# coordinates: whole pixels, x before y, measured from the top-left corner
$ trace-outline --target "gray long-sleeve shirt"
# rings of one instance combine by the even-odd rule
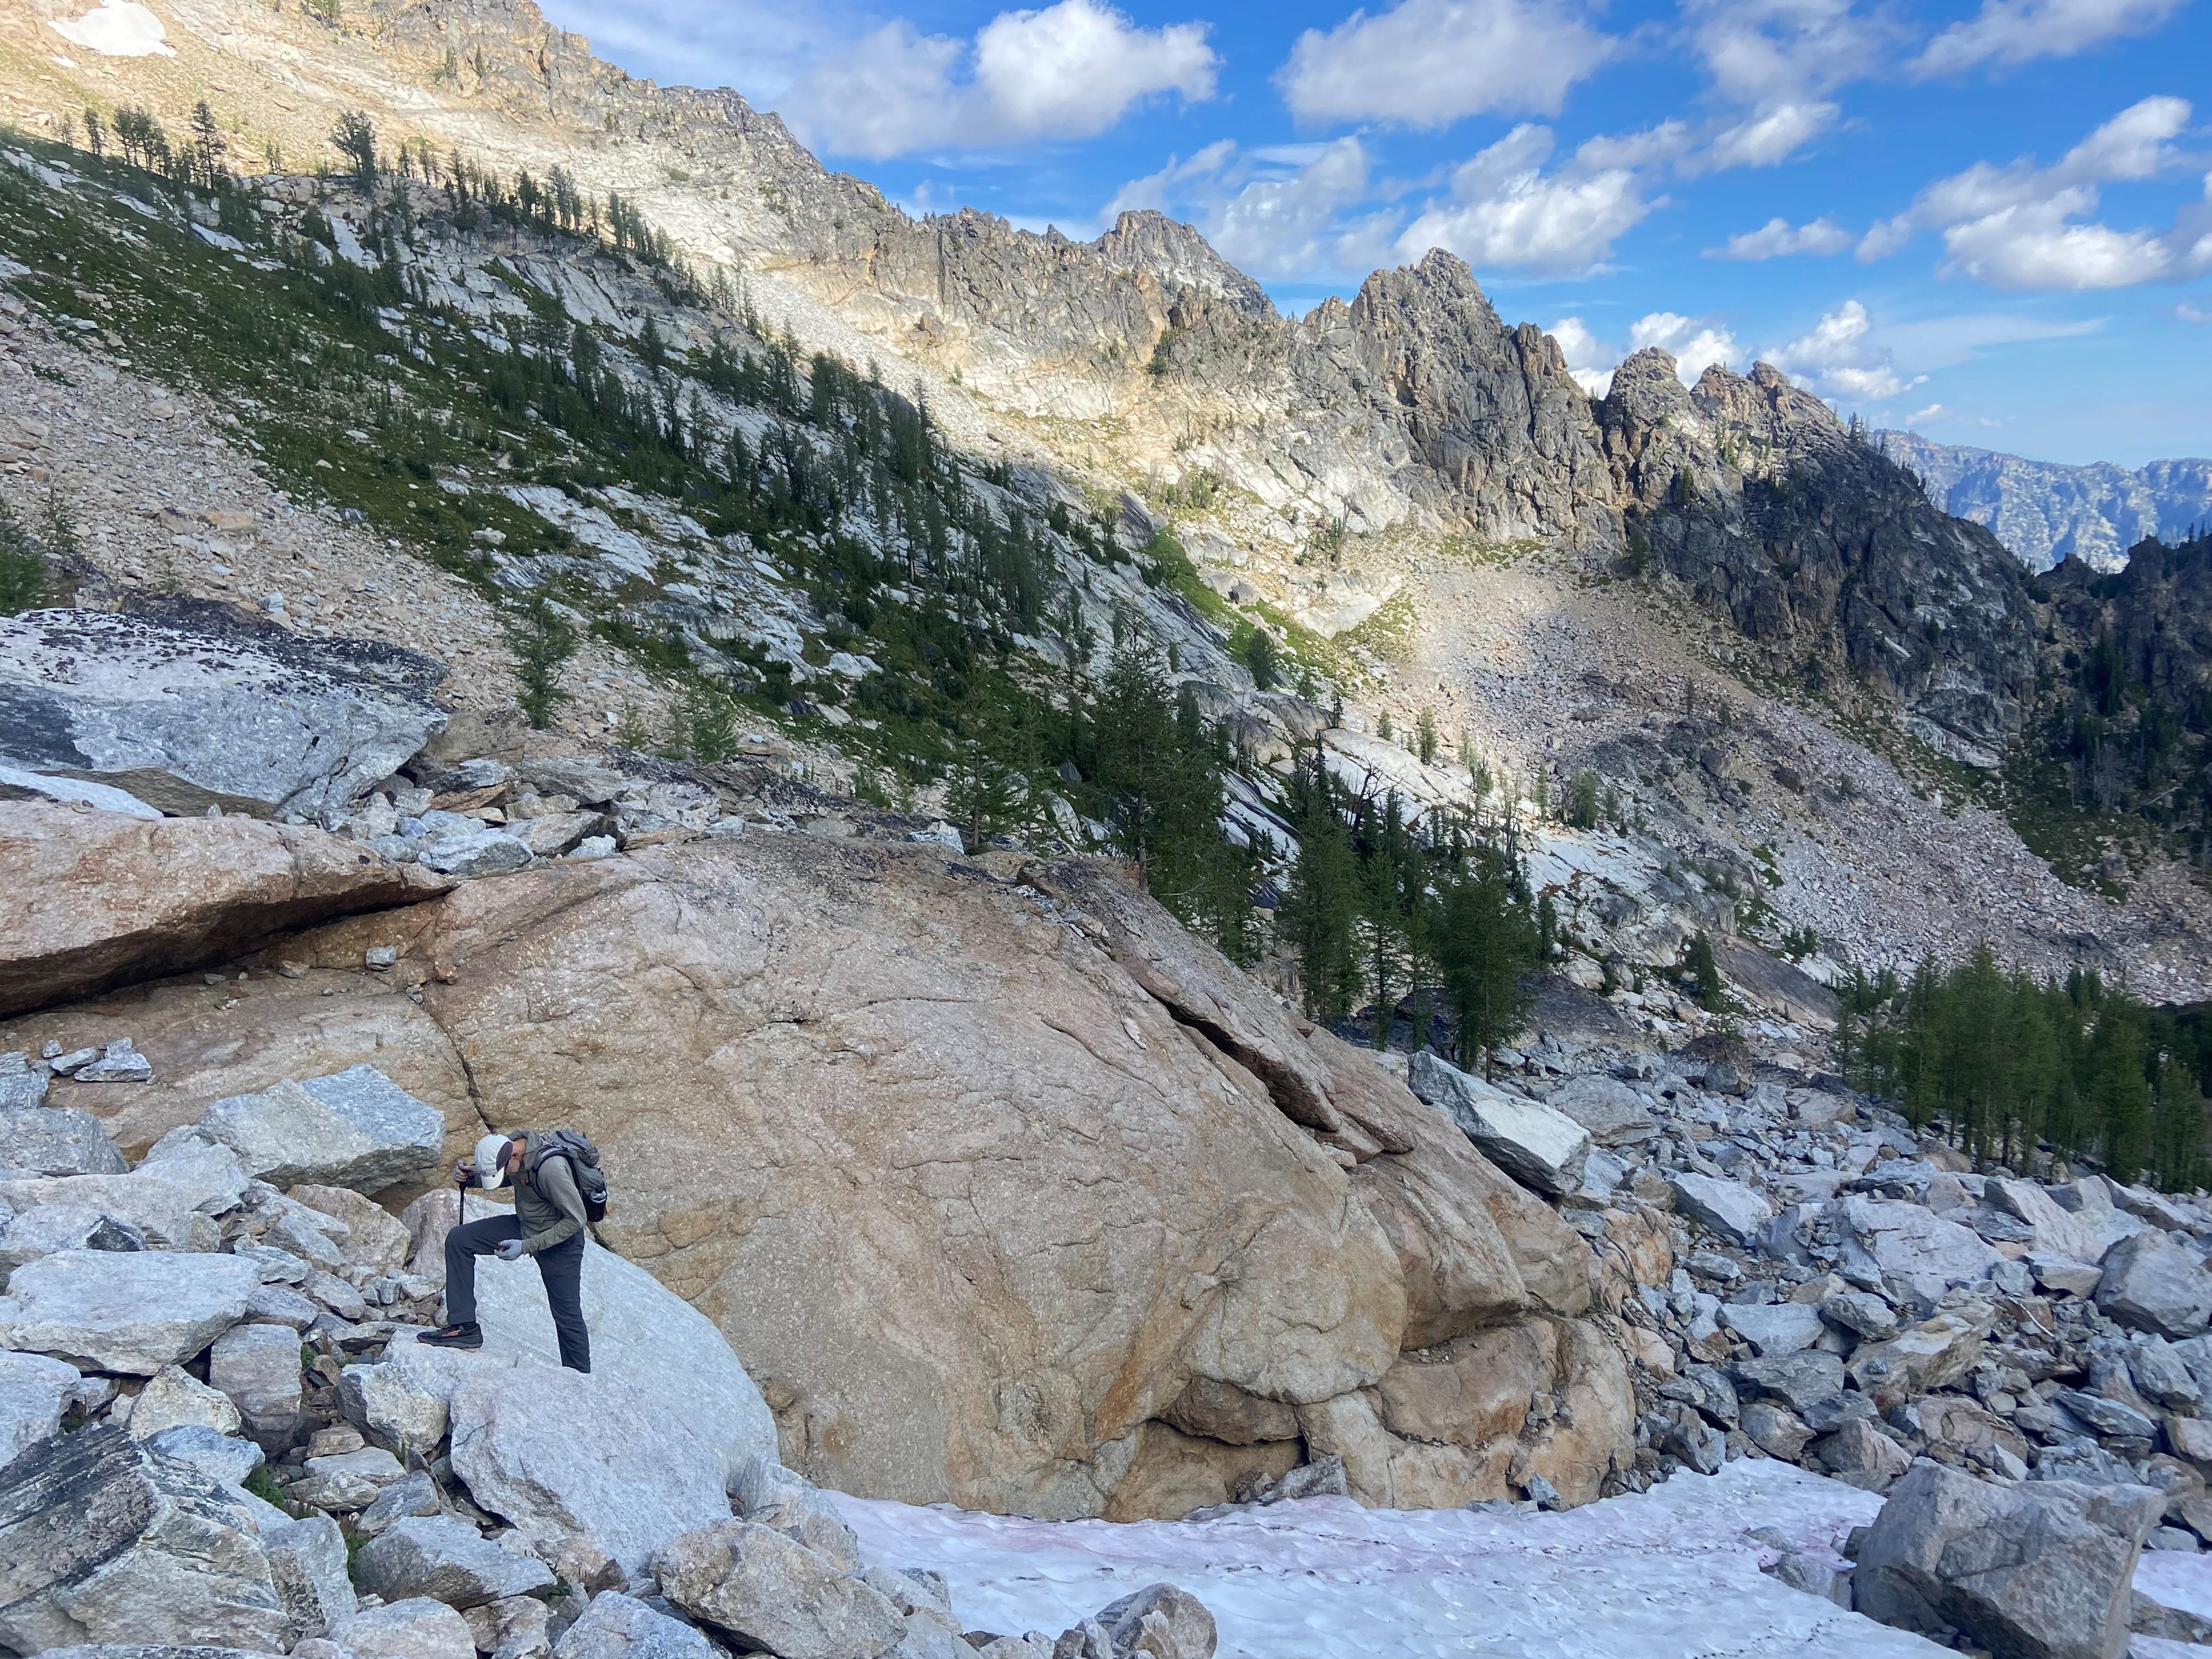
[[[534,1182],[518,1174],[514,1188],[516,1216],[521,1226],[524,1252],[532,1255],[562,1243],[585,1228],[586,1220],[585,1207],[568,1157],[554,1154],[538,1164]],[[525,1169],[536,1150],[537,1135],[526,1130]]]

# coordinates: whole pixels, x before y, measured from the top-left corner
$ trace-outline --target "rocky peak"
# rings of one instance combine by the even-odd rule
[[[1230,301],[1238,312],[1270,320],[1277,316],[1274,306],[1257,283],[1222,258],[1193,226],[1170,219],[1155,210],[1122,211],[1113,227],[1089,246],[1110,270],[1148,272],[1166,292],[1189,287]]]

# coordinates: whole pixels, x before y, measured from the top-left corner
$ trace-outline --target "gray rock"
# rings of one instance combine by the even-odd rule
[[[17,1113],[42,1110],[50,1085],[46,1069],[33,1068],[26,1051],[0,1052],[0,1122]]]
[[[0,1347],[53,1355],[85,1369],[149,1376],[164,1366],[190,1359],[244,1316],[247,1298],[259,1281],[252,1265],[232,1256],[158,1252],[124,1255],[96,1251],[64,1251],[44,1256],[15,1270],[0,1302]]]
[[[2103,1267],[2048,1253],[2032,1252],[2026,1261],[2038,1285],[2052,1294],[2092,1297],[2102,1278]]]
[[[2100,1434],[2148,1439],[2154,1438],[2158,1428],[2153,1419],[2121,1401],[2078,1389],[2063,1389],[2051,1398]]]
[[[444,1603],[425,1598],[413,1598],[359,1612],[335,1623],[329,1638],[353,1659],[477,1659],[474,1639],[462,1615]]]
[[[9,1273],[30,1261],[63,1250],[95,1249],[124,1252],[147,1249],[147,1239],[138,1228],[97,1208],[79,1204],[43,1204],[0,1223],[0,1274]],[[192,1224],[179,1211],[177,1224],[189,1234]]]
[[[73,1365],[42,1355],[0,1352],[0,1466],[3,1466],[29,1447],[59,1434],[61,1419],[82,1379]]]
[[[1741,1416],[1742,1429],[1751,1441],[1771,1456],[1784,1461],[1796,1462],[1813,1437],[1813,1430],[1792,1413],[1768,1401],[1759,1401],[1744,1408]]]
[[[121,1038],[104,1043],[99,1058],[82,1066],[72,1074],[76,1083],[151,1082],[153,1074],[150,1060],[137,1051],[131,1039]]]
[[[0,1109],[0,1167],[46,1176],[126,1174],[130,1166],[98,1119],[79,1109],[40,1106],[33,1103]],[[5,1091],[9,1079],[0,1073],[0,1091]]]
[[[1662,1397],[1692,1406],[1717,1425],[1730,1428],[1738,1422],[1740,1405],[1737,1391],[1727,1377],[1711,1365],[1692,1364],[1685,1367],[1680,1375],[1660,1385]]]
[[[594,1596],[585,1612],[558,1641],[554,1650],[555,1659],[716,1659],[716,1650],[698,1630],[620,1592],[608,1591]]]
[[[224,1434],[217,1429],[202,1425],[179,1425],[143,1437],[154,1451],[192,1465],[211,1480],[227,1486],[238,1486],[265,1460],[262,1449],[250,1441]]]
[[[117,1429],[101,1427],[45,1442],[16,1458],[0,1476],[0,1645],[23,1654],[86,1642],[200,1643],[277,1653],[289,1645],[290,1630],[246,1494],[210,1480],[187,1463],[161,1456]]]
[[[1105,1631],[1116,1654],[1143,1654],[1160,1659],[1212,1659],[1218,1638],[1214,1619],[1199,1599],[1171,1583],[1154,1583],[1117,1600],[1095,1615],[1095,1623]]]
[[[358,1611],[358,1601],[349,1573],[348,1544],[337,1523],[326,1516],[318,1516],[264,1528],[261,1536],[272,1580],[287,1615],[295,1641],[325,1636],[336,1626]]]
[[[510,872],[531,864],[534,856],[526,841],[487,826],[474,830],[434,836],[424,842],[416,859],[424,867],[466,879]]]
[[[632,1573],[640,1571],[669,1540],[730,1516],[719,1449],[657,1409],[655,1401],[610,1375],[528,1365],[483,1371],[454,1389],[449,1402],[452,1466],[479,1506],[506,1519],[534,1544],[550,1548],[570,1534],[584,1534]]]
[[[296,1502],[333,1512],[349,1512],[368,1508],[386,1487],[402,1478],[403,1471],[398,1462],[380,1448],[368,1448],[356,1452],[308,1458],[304,1476],[288,1488],[287,1496]]]
[[[846,1576],[781,1532],[753,1522],[728,1520],[675,1537],[661,1548],[652,1564],[665,1597],[679,1610],[737,1638],[747,1647],[764,1648],[783,1659],[876,1659],[904,1636],[904,1619],[888,1598],[857,1578]]]
[[[1656,1440],[1658,1450],[1673,1455],[1698,1474],[1709,1475],[1717,1474],[1726,1462],[1726,1436],[1694,1413],[1678,1408]]]
[[[1735,1182],[1695,1174],[1669,1176],[1677,1210],[1741,1246],[1750,1245],[1772,1215],[1772,1210],[1762,1195]]]
[[[1596,1146],[1613,1147],[1637,1144],[1652,1138],[1658,1131],[1648,1103],[1630,1086],[1602,1073],[1589,1073],[1571,1079],[1548,1095],[1546,1103],[1587,1129]]]
[[[1885,1300],[1869,1292],[1850,1291],[1827,1297],[1818,1306],[1822,1319],[1857,1338],[1870,1340],[1885,1340],[1898,1334],[1899,1326],[1895,1311]]]
[[[2182,1357],[2170,1344],[2154,1337],[2143,1339],[2130,1346],[2126,1356],[2129,1372],[2137,1390],[2148,1400],[2168,1407],[2195,1411],[2203,1396],[2203,1390]]]
[[[2189,1252],[2172,1243],[2164,1233],[2149,1229],[2115,1243],[2105,1257],[2103,1273],[2094,1295],[2099,1310],[2122,1325],[2179,1340],[2204,1334],[2212,1318],[2212,1278]]]
[[[217,1338],[209,1352],[209,1381],[238,1407],[246,1432],[267,1449],[278,1450],[291,1444],[301,1423],[303,1378],[301,1344],[295,1332],[281,1324],[253,1323],[237,1325]]]
[[[1814,1346],[1825,1328],[1820,1314],[1813,1305],[1786,1303],[1762,1306],[1723,1304],[1719,1314],[1720,1323],[1746,1338],[1760,1357],[1790,1354]]]
[[[417,1468],[383,1488],[372,1503],[355,1517],[354,1530],[356,1535],[372,1539],[397,1522],[406,1518],[435,1516],[442,1511],[436,1486],[427,1472]]]
[[[2029,1228],[2035,1251],[2091,1263],[2101,1260],[2106,1243],[2074,1212],[2060,1206],[2043,1188],[2027,1181],[1993,1178],[1984,1182],[1984,1203],[2020,1220]]]
[[[862,1568],[858,1537],[816,1488],[789,1469],[764,1457],[751,1459],[730,1486],[730,1496],[738,1517],[775,1528],[809,1547],[841,1571],[854,1572]]]
[[[445,1137],[445,1121],[435,1109],[411,1097],[369,1065],[357,1065],[340,1073],[298,1082],[287,1079],[260,1093],[221,1099],[210,1108],[200,1127],[234,1150],[250,1173],[280,1188],[301,1183],[347,1187],[368,1194],[419,1175],[436,1164]]]
[[[2160,1517],[2164,1497],[2151,1489],[2131,1486],[2085,1486],[2068,1482],[2002,1485],[1984,1482],[1937,1464],[1922,1462],[1899,1483],[1861,1544],[1853,1583],[1858,1611],[1887,1625],[1929,1633],[1957,1629],[1978,1645],[2026,1659],[2115,1659],[2128,1644],[2130,1581],[2143,1538]]]
[[[1590,1134],[1570,1116],[1538,1103],[1507,1094],[1465,1073],[1425,1048],[1412,1056],[1408,1076],[1414,1094],[1448,1114],[1492,1161],[1522,1184],[1556,1197],[1577,1189],[1591,1143]]]
[[[1812,1450],[1821,1463],[1838,1480],[1870,1491],[1882,1492],[1899,1480],[1911,1466],[1911,1455],[1864,1418],[1850,1419],[1816,1443]]]
[[[185,1644],[159,1643],[103,1643],[44,1650],[39,1659],[268,1659],[264,1652],[196,1643]],[[302,1659],[316,1659],[310,1650],[301,1650]]]
[[[1728,1369],[1741,1394],[1778,1401],[1802,1416],[1816,1402],[1842,1392],[1845,1376],[1843,1361],[1832,1354],[1810,1349],[1790,1354],[1738,1362]]]
[[[507,1597],[463,1611],[479,1654],[489,1659],[550,1659],[552,1617],[549,1602],[532,1596]]]
[[[110,784],[164,811],[198,817],[212,805],[261,817],[333,813],[396,769],[445,726],[446,717],[427,695],[446,672],[431,659],[393,647],[272,631],[218,633],[160,620],[98,611],[54,610],[0,619],[0,707],[5,707],[5,759],[29,770]]]
[[[1874,1276],[1895,1291],[1897,1299],[1913,1301],[1925,1313],[1932,1312],[1944,1293],[1955,1286],[1983,1280],[2002,1257],[1971,1230],[1935,1215],[1917,1204],[1850,1195],[1825,1206],[1819,1222],[1832,1231],[1842,1248],[1844,1276]]]
[[[483,1355],[426,1346],[404,1334],[394,1337],[381,1361],[345,1366],[339,1381],[339,1408],[368,1440],[401,1456],[432,1456],[448,1431],[450,1395],[461,1382],[486,1370],[504,1368],[495,1360],[486,1363]]]
[[[499,1600],[553,1588],[555,1576],[536,1558],[506,1550],[482,1537],[474,1527],[460,1520],[441,1517],[397,1519],[360,1550],[355,1563],[355,1576],[362,1589],[391,1601],[422,1595],[464,1610]]]
[[[237,1432],[241,1425],[238,1409],[226,1395],[202,1382],[176,1364],[160,1367],[137,1396],[130,1413],[130,1431],[135,1439],[148,1439],[166,1429],[179,1426],[209,1426],[227,1436]]]

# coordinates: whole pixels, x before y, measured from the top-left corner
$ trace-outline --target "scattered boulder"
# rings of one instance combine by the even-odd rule
[[[360,1550],[355,1562],[355,1577],[360,1587],[390,1601],[424,1595],[463,1611],[502,1599],[553,1588],[555,1576],[536,1558],[505,1550],[481,1536],[475,1527],[458,1519],[428,1517],[396,1520]]]
[[[1910,1454],[1863,1418],[1848,1421],[1815,1443],[1814,1452],[1832,1475],[1847,1484],[1875,1492],[1884,1491],[1905,1475],[1913,1462]]]
[[[1919,1204],[1851,1195],[1825,1206],[1817,1222],[1834,1237],[1841,1249],[1844,1272],[1877,1279],[1896,1291],[1893,1299],[1913,1301],[1923,1315],[1931,1313],[1947,1290],[1986,1279],[2002,1258],[1993,1247],[1966,1228],[1936,1215]]]
[[[657,1611],[632,1596],[611,1589],[593,1596],[586,1610],[554,1647],[555,1659],[716,1659],[716,1650],[697,1629]]]
[[[147,1239],[139,1228],[93,1206],[76,1204],[45,1204],[0,1222],[0,1275],[9,1273],[29,1261],[64,1250],[131,1251],[147,1249]],[[177,1227],[189,1235],[193,1224],[180,1206],[174,1212]]]
[[[32,802],[0,801],[0,860],[20,900],[0,914],[0,1015],[23,1012],[233,958],[288,932],[337,916],[410,904],[446,890],[452,882],[307,824],[275,824],[242,817],[140,818]],[[90,1079],[103,1075],[103,1061],[94,1061]]]
[[[1819,1309],[1804,1304],[1783,1303],[1769,1304],[1723,1304],[1719,1313],[1720,1322],[1748,1340],[1761,1357],[1791,1353],[1813,1346],[1823,1332],[1823,1322]]]
[[[1562,1197],[1577,1189],[1591,1146],[1591,1134],[1571,1117],[1540,1103],[1507,1094],[1458,1069],[1425,1048],[1413,1055],[1409,1066],[1409,1085],[1419,1097],[1448,1114],[1492,1162],[1524,1185],[1547,1194]]]
[[[1677,1209],[1740,1247],[1751,1244],[1773,1213],[1765,1197],[1736,1182],[1693,1173],[1671,1176],[1668,1181]]]
[[[98,1119],[79,1109],[37,1106],[33,1104],[0,1109],[0,1168],[49,1176],[125,1174],[130,1166]]]
[[[1589,1073],[1572,1078],[1550,1093],[1545,1103],[1587,1129],[1596,1146],[1611,1147],[1638,1144],[1656,1135],[1658,1129],[1648,1103],[1629,1085],[1601,1073]]]
[[[1101,1610],[1089,1623],[1104,1632],[1111,1645],[1103,1659],[1141,1654],[1161,1659],[1212,1659],[1218,1639],[1215,1622],[1209,1610],[1194,1596],[1171,1583],[1156,1583],[1124,1596]]]
[[[86,1369],[148,1376],[167,1366],[191,1358],[244,1316],[248,1297],[259,1284],[253,1263],[233,1255],[157,1252],[127,1254],[87,1250],[56,1252],[16,1268],[0,1302],[0,1347],[56,1356]]]
[[[231,1097],[210,1106],[200,1127],[234,1151],[251,1174],[281,1188],[302,1183],[347,1187],[368,1194],[422,1174],[437,1164],[446,1132],[443,1116],[434,1108],[408,1094],[373,1067],[360,1064],[333,1075],[300,1081],[287,1079],[258,1094]]]
[[[447,671],[431,659],[388,645],[224,626],[192,627],[155,617],[94,611],[46,610],[0,620],[0,704],[7,708],[6,760],[29,770],[108,784],[165,811],[198,817],[211,805],[262,817],[331,814],[395,771],[445,726],[447,717],[428,695]]]
[[[235,1326],[216,1339],[209,1352],[209,1381],[235,1405],[246,1432],[266,1449],[279,1450],[293,1443],[301,1420],[303,1389],[301,1345],[296,1334],[283,1324],[252,1323]]]
[[[303,1184],[290,1188],[286,1198],[343,1224],[344,1233],[342,1253],[347,1263],[373,1272],[398,1272],[404,1267],[412,1243],[408,1228],[397,1218],[353,1187]]]
[[[339,1407],[345,1416],[369,1441],[402,1457],[434,1455],[449,1427],[449,1400],[460,1382],[501,1367],[495,1360],[487,1364],[483,1355],[424,1346],[404,1332],[391,1341],[381,1360],[345,1366],[339,1379]]]
[[[532,1542],[549,1548],[570,1534],[584,1534],[634,1573],[672,1538],[730,1516],[726,1476],[718,1449],[657,1411],[654,1401],[609,1376],[530,1365],[484,1371],[456,1387],[450,1399],[452,1466],[479,1506],[506,1519]]]
[[[240,1415],[235,1405],[222,1393],[206,1385],[177,1365],[166,1364],[153,1375],[132,1403],[128,1428],[134,1438],[146,1440],[167,1429],[182,1426],[206,1427],[228,1437],[240,1428]]]
[[[210,1479],[227,1486],[237,1486],[265,1461],[263,1450],[249,1441],[228,1436],[212,1427],[198,1425],[184,1425],[167,1428],[146,1438],[152,1449],[164,1456],[174,1458],[192,1465]]]
[[[2126,1486],[2089,1486],[2065,1481],[1997,1485],[1924,1461],[1900,1480],[1860,1545],[1853,1584],[1857,1610],[1887,1625],[1931,1634],[1960,1632],[1976,1644],[2023,1659],[2117,1659],[2128,1647],[2130,1582],[2143,1539],[2159,1520],[2165,1499],[2153,1489]]]
[[[383,1488],[369,1505],[356,1515],[353,1524],[356,1535],[373,1539],[393,1523],[406,1518],[437,1516],[442,1511],[437,1487],[426,1470],[414,1469]]]
[[[2152,1228],[2120,1241],[2108,1251],[2094,1297],[2100,1310],[2121,1324],[2175,1340],[2203,1334],[2212,1319],[2212,1278],[2191,1254],[2172,1243],[2164,1233]]]
[[[2075,1214],[2061,1206],[2044,1188],[2028,1181],[1992,1178],[1984,1184],[1983,1201],[1992,1208],[2014,1218],[2030,1229],[2035,1251],[2086,1263],[2100,1261],[2107,1244]]]
[[[76,1644],[109,1642],[203,1643],[271,1653],[289,1646],[292,1631],[244,1493],[219,1484],[186,1463],[163,1456],[118,1430],[100,1427],[40,1443],[0,1471],[0,1645],[24,1654]]]
[[[82,1379],[75,1366],[42,1355],[0,1352],[0,1466],[3,1466],[29,1447],[59,1433],[62,1418]]]
[[[1939,1389],[1964,1375],[1980,1357],[1989,1325],[1960,1311],[1942,1314],[1887,1341],[1863,1345],[1853,1353],[1848,1367],[1850,1376],[1863,1390],[1900,1395]]]
[[[358,1611],[358,1602],[349,1571],[348,1544],[337,1522],[327,1515],[314,1515],[287,1524],[265,1527],[260,1535],[273,1582],[295,1641],[321,1637]]]
[[[410,1598],[357,1613],[335,1622],[329,1633],[331,1640],[351,1659],[477,1659],[477,1651],[470,1628],[459,1613],[444,1603],[426,1598]]]
[[[749,1522],[729,1520],[684,1534],[666,1543],[653,1561],[653,1571],[668,1601],[680,1610],[753,1648],[763,1648],[783,1659],[875,1659],[904,1635],[904,1619],[888,1598],[860,1580],[839,1572],[811,1552],[775,1529]]]

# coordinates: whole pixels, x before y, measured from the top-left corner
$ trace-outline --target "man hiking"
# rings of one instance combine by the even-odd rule
[[[492,1133],[479,1140],[473,1159],[459,1162],[453,1173],[463,1194],[470,1183],[491,1190],[513,1181],[515,1200],[514,1210],[455,1225],[446,1238],[447,1326],[417,1339],[432,1346],[474,1349],[483,1340],[476,1315],[475,1259],[488,1253],[510,1262],[532,1255],[538,1264],[557,1334],[562,1365],[581,1372],[591,1370],[588,1331],[580,1304],[580,1278],[586,1240],[587,1213],[567,1135],[525,1130],[512,1136]]]

